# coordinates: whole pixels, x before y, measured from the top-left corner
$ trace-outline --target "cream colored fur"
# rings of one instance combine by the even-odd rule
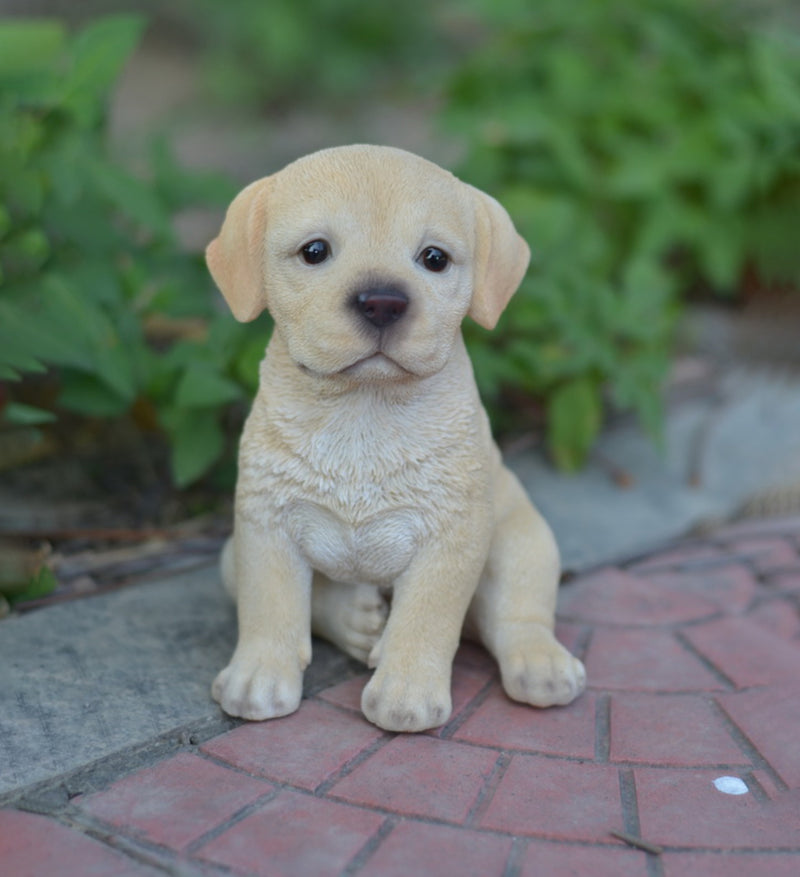
[[[241,440],[234,534],[222,555],[223,579],[238,603],[239,640],[229,665],[216,677],[212,693],[228,714],[263,720],[292,713],[300,704],[303,672],[311,658],[311,630],[376,669],[363,693],[362,708],[368,719],[386,730],[417,731],[444,724],[451,713],[451,665],[462,631],[481,640],[499,662],[504,688],[513,699],[538,706],[568,703],[584,689],[585,669],[552,635],[560,559],[552,534],[514,476],[503,466],[479,398],[459,327],[466,314],[491,329],[524,275],[530,252],[499,203],[422,158],[388,147],[352,146],[317,152],[246,188],[232,203],[218,237],[207,247],[208,266],[237,319],[251,320],[267,307],[276,325],[260,370],[260,387]],[[352,305],[357,291],[389,284],[407,293],[407,313],[386,328],[372,326]],[[429,271],[419,257],[430,245],[442,249],[452,260],[444,272]],[[302,247],[317,239],[330,244],[330,258],[310,266],[301,256]]]

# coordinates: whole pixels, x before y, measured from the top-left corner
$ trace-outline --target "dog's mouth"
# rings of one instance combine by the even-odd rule
[[[382,352],[378,351],[362,357],[345,367],[328,372],[319,371],[311,368],[303,363],[298,363],[301,370],[307,374],[319,378],[334,378],[339,377],[356,378],[363,381],[378,380],[396,380],[415,376],[412,372]]]
[[[379,351],[358,360],[341,370],[338,374],[363,378],[382,379],[405,377],[412,375],[407,369],[385,354]]]

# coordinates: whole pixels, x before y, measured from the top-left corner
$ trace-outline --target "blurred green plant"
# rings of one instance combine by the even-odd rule
[[[384,3],[237,0],[229,5],[202,0],[169,12],[216,39],[211,75],[236,98],[275,101],[377,94],[375,85],[427,79],[425,98],[436,95],[436,73],[468,45],[482,45],[454,68],[443,102],[443,119],[468,147],[458,175],[503,201],[534,250],[533,268],[495,333],[465,327],[481,387],[498,425],[504,427],[504,402],[534,399],[543,407],[551,456],[564,469],[580,466],[602,425],[607,403],[636,411],[653,434],[660,432],[660,386],[669,363],[671,337],[683,292],[698,286],[735,291],[746,265],[765,276],[798,280],[800,257],[795,241],[800,215],[800,57],[789,39],[735,26],[730,9],[706,0],[537,0],[483,0],[427,6],[415,0],[399,14]],[[116,77],[143,32],[140,18],[118,16],[91,22],[74,35],[57,22],[6,20],[0,24],[0,382],[0,406],[5,423],[36,429],[68,412],[91,418],[132,417],[140,427],[167,435],[176,485],[190,485],[220,463],[227,443],[222,424],[232,408],[241,412],[254,389],[268,329],[263,320],[242,327],[223,312],[200,256],[182,251],[172,228],[175,214],[192,204],[226,204],[236,188],[223,180],[182,170],[163,143],[155,143],[145,173],[135,174],[110,155],[105,110]],[[53,403],[32,404],[16,379],[40,372],[57,383]]]
[[[311,105],[320,101],[374,98],[377,93],[432,81],[473,36],[473,19],[460,14],[456,2],[432,4],[424,0],[407,0],[400,11],[392,0],[313,0],[304,4],[291,0],[229,0],[224,4],[214,0],[189,0],[171,7],[169,13],[185,32],[193,33],[203,52],[205,78],[210,91],[221,98],[237,103],[267,103]]]
[[[700,285],[724,292],[736,291],[746,266],[754,266],[762,278],[800,279],[800,55],[796,39],[768,35],[754,26],[738,27],[729,6],[695,0],[536,0],[480,0],[490,35],[484,47],[459,68],[449,84],[445,120],[469,147],[458,174],[495,195],[509,209],[534,251],[533,268],[494,334],[469,326],[469,341],[482,389],[497,411],[504,387],[540,398],[545,406],[549,448],[558,465],[571,470],[582,463],[602,423],[606,390],[617,407],[635,410],[652,433],[659,434],[661,417],[659,388],[668,365],[671,335],[681,294]]]
[[[0,381],[6,382],[2,419],[8,424],[40,425],[68,411],[92,418],[134,417],[142,428],[163,431],[170,441],[173,478],[180,487],[196,480],[218,462],[225,446],[221,422],[226,406],[242,399],[253,389],[255,350],[264,351],[264,329],[243,329],[214,307],[215,293],[201,259],[180,249],[171,223],[175,214],[191,204],[225,204],[236,190],[230,182],[179,168],[162,142],[154,145],[147,177],[136,176],[112,158],[107,145],[106,106],[114,80],[142,34],[143,20],[126,15],[97,20],[71,36],[58,21],[6,21],[0,24]],[[15,398],[14,383],[24,374],[46,372],[58,382],[53,406],[39,407]]]
[[[48,564],[50,552],[49,546],[35,548],[4,538],[0,538],[0,618],[4,617],[15,603],[37,599],[48,595],[56,588],[57,582],[54,574]]]

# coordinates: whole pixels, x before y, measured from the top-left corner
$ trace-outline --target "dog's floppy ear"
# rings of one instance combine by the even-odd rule
[[[236,319],[244,323],[254,319],[267,307],[264,270],[264,239],[267,217],[267,201],[272,178],[266,177],[249,185],[238,194],[229,207],[218,236],[206,248],[206,261],[211,274]]]
[[[473,295],[468,314],[480,325],[488,329],[493,329],[505,307],[524,277],[530,258],[529,246],[517,232],[507,212],[495,199],[472,186],[468,186],[474,202],[476,218],[476,236],[475,269]]]

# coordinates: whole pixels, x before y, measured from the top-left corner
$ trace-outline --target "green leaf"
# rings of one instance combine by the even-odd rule
[[[170,218],[155,194],[151,186],[110,162],[93,160],[87,169],[90,171],[94,185],[122,214],[147,229],[163,237],[171,237],[172,232]]]
[[[3,416],[6,421],[18,425],[38,425],[55,421],[56,417],[52,412],[32,406],[15,402],[8,402],[3,409]]]
[[[176,390],[175,403],[179,408],[207,408],[216,407],[241,398],[242,392],[238,385],[223,376],[209,363],[194,361],[185,370]]]
[[[47,596],[55,590],[58,584],[57,580],[52,570],[46,566],[42,566],[40,570],[32,577],[27,585],[21,590],[8,593],[8,599],[11,605],[22,602],[34,600]]]
[[[183,488],[196,481],[205,474],[220,457],[224,447],[224,438],[218,422],[216,410],[185,410],[174,411],[163,417],[172,446],[171,458],[173,477],[177,486]]]
[[[67,371],[64,375],[64,386],[58,398],[59,406],[70,411],[92,417],[116,417],[121,415],[129,408],[131,401],[130,396],[117,394],[100,376],[85,373]]]
[[[26,316],[19,306],[14,303],[0,300],[0,368],[13,372],[45,372],[45,367],[35,353],[31,345],[31,337],[19,332],[18,329],[25,326],[27,322]]]
[[[6,18],[0,25],[0,79],[11,76],[16,77],[49,71],[63,50],[66,38],[64,26],[56,20],[16,19]]]
[[[237,379],[250,393],[254,393],[258,386],[258,379],[259,365],[263,358],[268,339],[268,332],[257,334],[248,338],[238,347],[233,364],[234,375]]]
[[[726,220],[720,217],[709,227],[704,238],[698,241],[698,255],[705,274],[719,292],[730,292],[735,289],[743,267],[744,255],[741,244],[742,238],[742,227],[735,217],[731,216]]]
[[[548,400],[548,441],[551,452],[558,466],[568,471],[574,471],[582,465],[599,431],[602,418],[602,407],[599,389],[595,381],[587,376],[578,378],[558,386]]]
[[[99,98],[105,96],[140,39],[145,26],[145,19],[136,15],[120,15],[99,19],[85,27],[74,39],[71,46],[73,61],[72,67],[64,81],[63,101],[80,114],[93,114]]]

